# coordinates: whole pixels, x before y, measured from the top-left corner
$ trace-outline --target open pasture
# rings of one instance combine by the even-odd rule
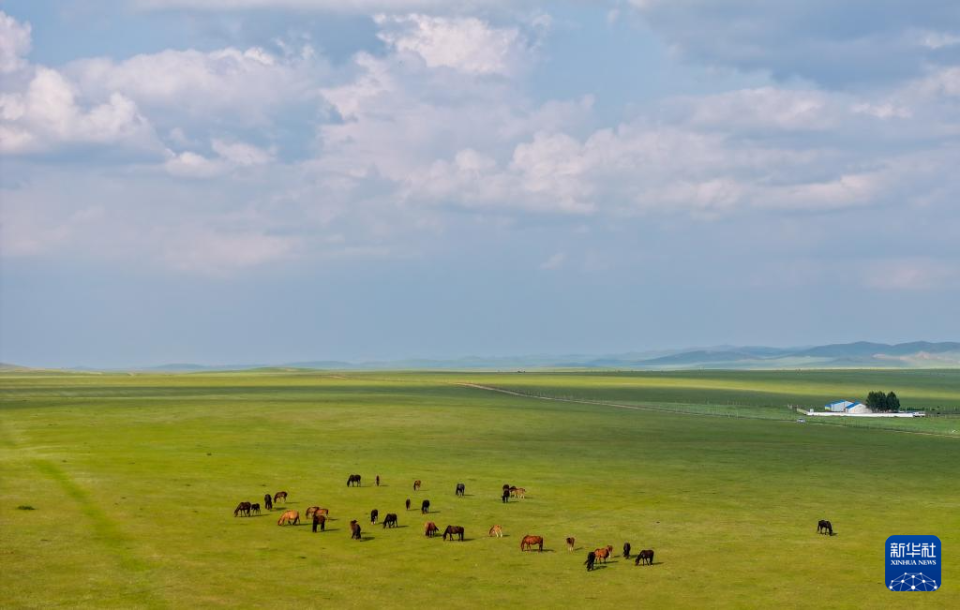
[[[750,393],[751,381],[735,372],[670,376],[667,389],[646,391],[628,376],[589,374],[367,374],[268,371],[252,373],[166,375],[9,373],[0,377],[0,521],[0,607],[233,607],[237,606],[338,607],[482,607],[519,604],[577,608],[590,604],[663,607],[903,607],[903,596],[883,588],[883,543],[889,534],[937,534],[946,550],[942,590],[909,598],[911,607],[960,607],[960,563],[954,560],[960,539],[960,442],[955,438],[832,425],[798,425],[789,421],[711,417],[518,397],[455,384],[468,383],[594,400],[633,400],[639,405],[720,403],[754,409],[783,407]],[[795,373],[798,394],[844,396],[877,384],[909,397],[906,382],[852,371],[807,392],[808,373]],[[277,527],[280,509],[249,517],[232,516],[238,501],[259,502],[281,489],[290,492],[285,508],[301,511],[301,525]],[[960,383],[912,381],[927,400],[960,404]],[[464,542],[424,538],[426,520],[466,527]],[[638,567],[618,555],[624,541],[657,552],[654,566]],[[616,557],[589,574],[582,565],[588,550],[613,544]],[[313,504],[331,509],[326,532],[313,534],[302,513]],[[371,527],[368,517],[373,508],[398,515],[398,528]],[[526,488],[526,499],[501,503],[499,491],[505,482]],[[520,552],[520,540],[528,534],[544,537],[544,552]],[[778,373],[779,388],[762,391],[787,395],[792,373]],[[816,535],[817,521],[831,519],[837,536]],[[363,525],[363,541],[350,540],[349,520]],[[504,538],[486,536],[493,524],[503,525]],[[346,486],[351,473],[363,474],[361,487]],[[423,498],[432,501],[429,516],[418,511]],[[576,552],[567,552],[565,537],[576,536]]]

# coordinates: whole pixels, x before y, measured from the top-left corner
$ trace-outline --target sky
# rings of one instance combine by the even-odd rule
[[[172,362],[208,364],[611,353],[723,344],[789,346],[861,341],[960,340],[960,3],[928,0],[613,0],[521,1],[357,0],[0,0],[0,361],[31,366],[146,366]]]

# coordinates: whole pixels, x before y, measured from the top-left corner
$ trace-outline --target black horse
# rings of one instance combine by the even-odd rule
[[[652,565],[654,558],[654,550],[642,550],[636,555],[635,565]]]
[[[508,503],[509,501],[510,496],[510,492],[508,487],[504,487],[501,498],[503,503]]]
[[[429,500],[425,499],[422,503],[421,508],[421,514],[425,514],[429,513],[430,504]]]
[[[827,520],[819,520],[818,525],[817,532],[826,534],[832,537],[833,533],[833,530],[831,522]]]
[[[586,561],[584,563],[586,566],[587,571],[593,570],[595,566],[596,558],[595,552],[592,551],[588,553]]]
[[[388,513],[385,517],[383,521],[383,528],[392,527],[398,527],[398,519],[397,515],[392,513]]]
[[[631,558],[630,557],[631,546],[629,542],[625,542],[623,546],[623,557],[627,559]]]
[[[445,530],[443,534],[443,540],[447,540],[447,536],[449,535],[451,541],[454,540],[454,535],[458,536],[460,541],[464,541],[464,528],[461,526],[456,526],[448,525]]]
[[[371,524],[376,524],[378,520],[378,516],[379,514],[378,509],[373,509],[370,514],[370,520]]]
[[[347,486],[355,485],[360,486],[361,484],[361,475],[357,474],[352,474],[348,476]]]
[[[265,494],[264,497],[264,506],[266,510],[272,510],[273,507],[272,498],[270,494]]]
[[[462,483],[458,483],[456,487],[456,495],[462,497],[465,495],[465,485]]]

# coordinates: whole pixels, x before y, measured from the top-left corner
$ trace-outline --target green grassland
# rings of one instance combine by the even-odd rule
[[[327,373],[296,371],[208,374],[40,374],[14,371],[0,377],[0,608],[150,607],[484,607],[520,604],[557,608],[602,604],[661,607],[960,608],[960,441],[949,429],[960,427],[955,418],[929,418],[917,434],[849,425],[795,424],[785,405],[814,406],[839,397],[857,398],[870,389],[895,389],[907,408],[960,407],[960,377],[956,372],[884,371],[629,374]],[[890,593],[883,586],[883,543],[891,534],[937,534],[946,548],[942,590],[929,594]],[[290,492],[289,507],[327,506],[335,519],[325,533],[311,534],[309,526],[277,527],[277,515],[234,519],[233,506],[282,489]],[[656,566],[639,568],[621,558],[590,574],[581,565],[588,549],[626,542],[656,551]],[[467,542],[424,539],[420,511],[404,511],[403,500],[430,498],[438,525],[465,525]],[[401,527],[387,531],[364,521],[370,509],[398,513]],[[520,553],[518,541],[526,533],[545,536],[547,553]],[[528,499],[501,504],[498,491],[504,482],[527,487]],[[467,387],[462,382],[581,402],[546,400]],[[363,519],[365,540],[350,541],[347,522]],[[819,518],[833,520],[836,537],[815,534]],[[716,409],[740,409],[745,417],[708,417]],[[346,488],[346,476],[362,473],[364,487]],[[496,522],[508,536],[491,540],[485,533]],[[563,538],[573,535],[579,551],[567,553]],[[466,483],[467,498],[454,497],[456,482]],[[413,493],[410,483],[419,477],[424,488]],[[377,473],[385,485],[371,485]]]

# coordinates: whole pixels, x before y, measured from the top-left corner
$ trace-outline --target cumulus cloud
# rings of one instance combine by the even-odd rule
[[[447,0],[127,0],[134,6],[150,10],[180,9],[210,11],[264,9],[290,9],[304,11],[311,10],[327,12],[370,14],[380,12],[393,12],[400,13],[412,11],[445,11],[458,10],[462,11],[477,10],[487,7],[509,6],[513,3],[503,0],[467,0],[456,4],[455,10]]]
[[[25,59],[31,48],[31,27],[29,23],[22,23],[0,10],[0,74],[13,72],[22,68],[27,64]]]
[[[215,139],[211,143],[211,148],[214,154],[210,157],[191,151],[185,151],[178,154],[168,151],[168,158],[164,164],[166,171],[174,176],[196,178],[212,178],[236,169],[250,168],[255,166],[268,164],[275,160],[273,151],[264,149],[248,143]]]

